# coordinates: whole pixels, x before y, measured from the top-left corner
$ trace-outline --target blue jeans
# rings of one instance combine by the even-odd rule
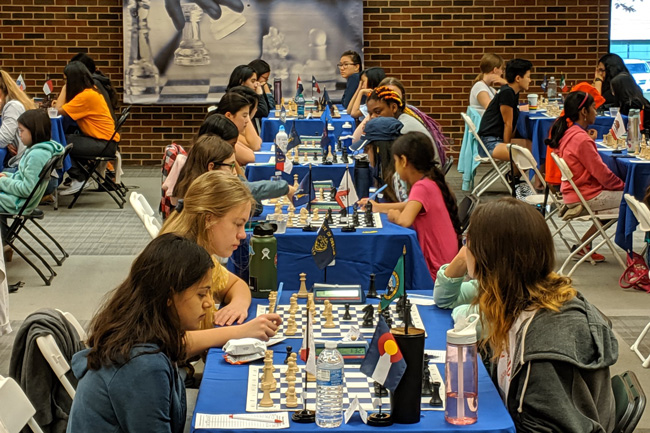
[[[488,151],[491,156],[495,148],[498,144],[503,142],[503,139],[501,137],[489,136],[480,137]],[[480,156],[485,158],[487,156],[483,150],[483,148],[479,146],[478,152]]]

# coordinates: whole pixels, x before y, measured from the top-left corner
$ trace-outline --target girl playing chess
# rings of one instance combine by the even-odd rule
[[[273,314],[260,316],[244,324],[251,301],[250,290],[246,283],[219,264],[218,257],[228,257],[239,247],[241,240],[246,238],[245,225],[249,218],[254,200],[249,190],[236,176],[220,171],[210,171],[199,176],[190,186],[184,198],[168,218],[162,228],[160,234],[173,233],[192,239],[205,248],[212,255],[215,266],[212,272],[211,291],[214,299],[223,305],[219,310],[206,316],[201,330],[188,333],[187,346],[188,356],[193,356],[201,353],[211,347],[221,346],[231,339],[249,337],[267,340],[274,334],[281,321],[280,316]],[[220,327],[214,328],[214,323]]]
[[[223,115],[235,124],[241,137],[245,132],[247,127],[250,122],[251,102],[247,97],[235,92],[229,92],[222,97],[214,113]],[[255,162],[255,155],[253,149],[249,148],[244,142],[238,139],[235,145],[235,150],[237,162],[241,165],[245,165],[249,163]]]
[[[564,159],[574,176],[573,180],[586,201],[594,212],[616,209],[617,214],[623,195],[624,183],[607,166],[602,160],[598,153],[595,142],[586,130],[589,125],[594,124],[596,117],[596,104],[593,97],[588,93],[577,91],[567,95],[564,105],[564,114],[557,119],[551,129],[550,138],[546,140],[546,144],[557,154]],[[580,200],[569,182],[562,180],[561,190],[564,203],[570,208],[580,206]],[[580,241],[585,241],[598,230],[593,225],[584,235]],[[590,256],[596,262],[601,262],[605,260],[605,256],[595,253]],[[588,251],[589,247],[578,253],[578,257],[584,256]]]
[[[393,142],[391,150],[397,174],[407,183],[409,191],[408,201],[399,203],[378,203],[371,201],[374,211],[387,213],[390,221],[404,227],[413,227],[417,234],[419,243],[432,278],[435,282],[437,271],[442,265],[451,261],[458,253],[461,230],[456,200],[436,162],[433,149],[427,135],[412,131]],[[368,199],[363,199],[360,204],[365,205]]]
[[[491,374],[518,431],[537,432],[613,432],[615,421],[615,407],[609,368],[618,358],[618,344],[610,326],[600,312],[572,287],[570,279],[554,273],[555,259],[555,245],[546,221],[534,207],[512,198],[504,198],[477,207],[471,218],[467,235],[466,264],[469,276],[477,281],[477,295],[473,301],[480,309],[482,330],[479,344],[484,354],[483,359],[490,359]]]
[[[125,281],[115,289],[91,322],[88,341],[89,348],[74,354],[71,364],[73,373],[79,380],[67,427],[69,433],[97,431],[162,432],[183,432],[186,419],[185,388],[176,364],[185,360],[189,338],[187,333],[197,329],[210,307],[210,281],[214,264],[206,250],[190,240],[173,234],[164,234],[153,240],[135,260]]]

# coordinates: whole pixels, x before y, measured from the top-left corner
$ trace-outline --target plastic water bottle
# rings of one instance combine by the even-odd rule
[[[342,357],[337,348],[337,343],[333,341],[326,341],[325,348],[320,354],[317,361],[316,423],[319,427],[328,428],[335,428],[340,426],[343,420],[344,368],[344,362]]]
[[[548,83],[547,84],[547,97],[549,100],[557,97],[557,82],[556,82],[554,77],[550,77],[550,79]]]
[[[298,119],[304,119],[305,117],[305,99],[302,93],[300,93],[295,97],[295,101],[297,106],[297,115]]]
[[[280,147],[283,151],[285,154],[288,144],[288,136],[283,125],[281,125],[280,124],[278,133],[276,134],[275,141],[275,145]]]
[[[477,338],[476,327],[479,321],[478,313],[469,316],[464,320],[459,320],[453,329],[447,330],[447,341],[445,371],[446,403],[445,410],[445,420],[451,424],[460,425],[474,424],[477,420],[478,402],[478,375],[477,352]]]

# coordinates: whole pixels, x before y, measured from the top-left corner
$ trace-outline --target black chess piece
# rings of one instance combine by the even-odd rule
[[[287,351],[286,357],[284,361],[284,364],[288,364],[288,359],[289,361],[292,351],[292,346],[288,345],[286,347],[286,353]]]
[[[440,395],[440,389],[441,383],[436,381],[432,385],[432,397],[430,401],[429,400],[429,405],[433,407],[441,407],[443,406],[443,402]]]
[[[429,356],[425,353],[424,355],[422,387],[422,397],[428,397],[432,396],[432,392],[431,373],[429,369]]]
[[[358,211],[355,209],[352,216],[353,222],[354,227],[359,226],[359,218]]]
[[[344,305],[345,309],[344,314],[342,320],[351,320],[352,318],[350,312],[350,304],[346,304]]]
[[[323,148],[322,151],[322,164],[327,164],[327,148]]]
[[[375,397],[379,397],[379,398],[388,396],[388,390],[382,385],[380,383],[375,381],[374,384],[374,389]]]
[[[385,309],[381,311],[381,313],[385,321],[389,328],[391,328],[393,323],[393,321],[390,312],[389,307],[386,307]]]
[[[405,298],[404,299],[404,295],[403,295],[399,297],[397,302],[396,303],[396,312],[399,319],[403,321],[403,317],[404,307],[403,303]]]
[[[334,201],[336,196],[337,190],[335,186],[332,186],[330,190],[330,201]]]
[[[342,150],[342,163],[347,164],[349,163],[348,154],[347,148],[344,146]]]
[[[332,153],[333,159],[332,163],[336,164],[338,163],[338,159],[337,152],[335,151]]]
[[[366,227],[374,227],[374,216],[372,210],[372,206],[370,206],[366,205],[365,216]]]
[[[378,294],[376,290],[375,283],[375,274],[371,272],[370,277],[370,282],[368,291],[367,296],[367,298],[378,298]]]
[[[333,224],[334,222],[334,221],[332,213],[332,209],[330,208],[328,208],[326,216],[327,220],[329,224]]]
[[[364,307],[362,311],[364,312],[363,321],[361,325],[362,328],[370,328],[374,327],[374,308],[372,304],[369,304]]]
[[[340,211],[339,210],[339,215],[342,217],[347,217],[348,213],[347,209],[346,207],[342,207]]]
[[[404,314],[403,312],[404,317],[403,322],[408,324],[409,328],[414,326],[412,321],[411,312],[411,304],[410,300],[406,299],[405,298],[404,305]]]

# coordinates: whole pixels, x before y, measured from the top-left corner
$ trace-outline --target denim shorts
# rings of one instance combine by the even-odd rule
[[[489,136],[480,137],[491,156],[497,144],[504,142],[501,137]],[[479,146],[478,150],[480,157],[487,157],[481,146]]]

